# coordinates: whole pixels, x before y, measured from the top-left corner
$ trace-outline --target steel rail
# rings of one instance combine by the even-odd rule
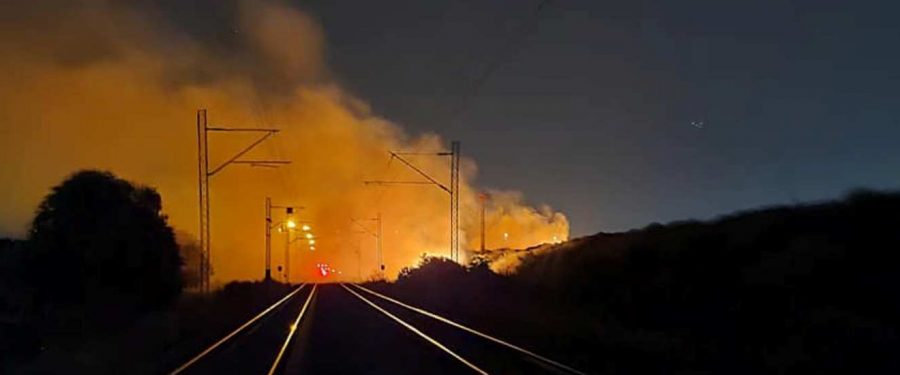
[[[286,301],[296,294],[306,286],[306,284],[302,284],[302,285],[254,317],[197,355],[168,374],[172,375],[176,375],[182,372],[227,341],[242,331]]]
[[[298,328],[301,321],[316,291],[317,284],[315,284],[310,294],[301,309],[297,317],[291,326],[290,331],[286,339],[268,372],[268,375],[272,375],[274,374],[290,343],[293,336]]]
[[[410,324],[397,317],[376,304],[367,299],[341,283],[340,285],[346,290],[367,304],[395,321],[448,354],[476,372],[483,375],[488,375],[488,373],[470,362],[458,354],[454,352],[436,340],[432,338]]]
[[[500,339],[478,331],[433,313],[427,311],[404,303],[392,298],[383,295],[356,284],[350,284],[355,287],[372,295],[418,313],[429,317],[470,333],[501,345],[561,369],[577,375],[588,375],[571,367],[545,357]]]

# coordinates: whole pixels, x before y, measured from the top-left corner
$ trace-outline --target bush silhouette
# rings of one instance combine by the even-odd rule
[[[459,279],[465,276],[467,270],[455,262],[445,258],[427,256],[423,255],[417,267],[404,267],[400,272],[398,276],[398,282],[401,283],[413,280],[418,283],[437,283],[444,282],[448,280]]]
[[[61,318],[72,324],[106,324],[145,311],[165,307],[178,296],[182,287],[180,271],[181,261],[173,232],[161,212],[162,204],[160,195],[152,188],[136,186],[107,172],[89,170],[77,172],[52,190],[39,206],[29,233],[28,280],[34,287],[37,306],[41,309],[41,317],[54,318],[58,324]]]

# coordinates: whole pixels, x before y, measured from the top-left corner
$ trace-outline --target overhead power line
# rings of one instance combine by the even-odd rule
[[[400,161],[410,169],[414,171],[425,179],[425,181],[403,181],[375,180],[363,181],[367,185],[384,185],[405,184],[434,185],[450,195],[450,259],[459,262],[459,192],[460,141],[451,141],[451,151],[446,151],[426,153],[390,152],[391,160],[396,159]],[[449,156],[451,160],[450,167],[450,182],[448,186],[438,181],[404,158],[403,155],[412,155]]]
[[[200,276],[200,289],[204,292],[210,292],[211,258],[210,209],[209,183],[211,178],[231,164],[248,164],[252,166],[259,166],[274,167],[290,163],[286,160],[244,160],[240,159],[258,145],[278,133],[279,129],[269,128],[236,128],[214,127],[208,126],[207,109],[199,109],[197,113],[198,157],[199,224],[200,233],[201,261],[199,266]],[[211,169],[209,163],[209,132],[240,132],[263,133],[262,136],[219,165]]]

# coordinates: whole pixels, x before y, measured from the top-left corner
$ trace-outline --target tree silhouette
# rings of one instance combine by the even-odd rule
[[[35,288],[37,302],[45,314],[53,313],[53,309],[66,309],[80,311],[97,311],[138,312],[161,307],[169,303],[180,293],[182,286],[180,270],[181,261],[173,232],[161,212],[162,204],[160,195],[153,188],[137,186],[108,172],[88,170],[77,172],[53,189],[40,205],[29,232],[29,256],[28,268],[29,280]],[[94,315],[91,319],[102,319]]]
[[[201,279],[199,271],[199,266],[204,258],[198,241],[190,234],[184,231],[176,230],[175,232],[176,240],[178,244],[183,262],[181,270],[183,285],[185,288],[199,287]]]

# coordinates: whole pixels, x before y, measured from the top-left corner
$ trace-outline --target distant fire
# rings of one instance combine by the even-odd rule
[[[267,195],[279,203],[306,207],[297,213],[293,231],[310,222],[315,229],[315,238],[293,236],[287,245],[285,232],[272,231],[272,267],[284,264],[284,248],[290,245],[292,274],[311,279],[315,264],[328,262],[330,268],[318,267],[319,275],[345,279],[369,278],[380,274],[375,239],[352,225],[351,219],[382,216],[385,275],[393,278],[402,267],[415,264],[423,253],[447,254],[449,219],[447,195],[433,188],[365,186],[362,181],[375,178],[415,179],[415,174],[387,163],[390,150],[433,152],[446,150],[448,142],[435,135],[409,135],[329,80],[329,72],[324,68],[322,27],[300,11],[274,1],[242,2],[232,10],[235,24],[222,26],[230,39],[223,44],[187,32],[135,7],[142,2],[58,2],[8,18],[0,33],[1,69],[6,72],[0,85],[0,180],[1,234],[22,236],[41,197],[65,176],[80,168],[108,169],[128,179],[155,186],[162,195],[165,213],[178,230],[197,233],[197,137],[194,119],[197,108],[208,108],[210,124],[226,126],[272,126],[283,130],[247,157],[291,160],[292,164],[278,168],[230,167],[211,179],[211,216],[214,280],[261,279],[264,268],[264,200]],[[486,203],[485,238],[487,248],[520,248],[568,239],[569,230],[566,216],[547,207],[533,208],[516,192],[492,191]],[[475,162],[463,157],[460,208],[462,250],[479,249],[481,236],[479,189],[474,186]],[[218,163],[250,141],[238,135],[211,139],[211,163]],[[448,179],[446,160],[422,158],[415,162],[438,179]]]

